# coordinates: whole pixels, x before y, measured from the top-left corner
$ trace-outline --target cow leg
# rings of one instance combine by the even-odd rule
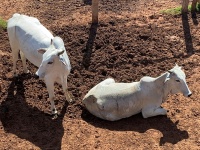
[[[43,79],[45,80],[46,85],[49,96],[49,100],[51,104],[51,112],[53,115],[57,114],[57,112],[54,101],[55,94],[54,93],[54,82],[52,82],[52,79],[47,78]]]
[[[66,99],[69,103],[73,102],[72,98],[71,98],[69,93],[68,90],[67,82],[67,78],[63,81],[64,83],[63,82],[62,86]]]
[[[26,59],[23,52],[21,51],[20,50],[20,54],[22,61],[24,73],[29,73],[29,70],[27,69],[26,60]]]
[[[13,75],[16,76],[17,76],[16,73],[16,62],[17,64],[19,50],[14,47],[11,45],[12,52],[13,66]]]
[[[143,108],[142,110],[142,114],[144,118],[153,117],[153,116],[162,115],[166,115],[167,114],[167,110],[163,109],[165,108],[157,107],[159,108],[153,107],[149,107],[147,108]]]
[[[66,88],[67,89],[63,89],[65,94],[65,96],[67,100],[69,103],[73,102],[72,98],[70,96],[68,89]]]

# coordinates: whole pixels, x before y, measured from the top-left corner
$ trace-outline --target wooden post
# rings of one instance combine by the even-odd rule
[[[193,0],[192,3],[191,10],[192,12],[196,11],[196,8],[197,0]]]
[[[188,12],[188,8],[189,0],[182,0],[182,13],[187,13]]]
[[[98,23],[98,6],[99,0],[92,0],[92,23]]]

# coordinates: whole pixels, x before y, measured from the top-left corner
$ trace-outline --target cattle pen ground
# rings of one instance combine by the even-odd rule
[[[41,149],[43,150],[50,149],[54,150],[59,149],[65,150],[96,149],[179,149],[184,150],[193,149],[200,149],[200,105],[199,101],[200,93],[200,78],[199,74],[200,68],[200,32],[199,28],[200,14],[196,12],[196,17],[192,18],[190,12],[187,16],[177,15],[165,15],[160,13],[160,10],[176,7],[181,5],[181,1],[173,0],[101,0],[99,6],[99,25],[91,25],[91,0],[2,0],[0,3],[0,17],[6,20],[16,12],[37,17],[41,22],[45,26],[55,34],[63,38],[72,66],[72,70],[68,79],[69,91],[76,103],[70,104],[67,103],[63,94],[60,86],[56,85],[55,93],[56,95],[56,106],[60,114],[58,119],[54,120],[49,116],[50,104],[47,100],[48,96],[44,83],[34,78],[33,74],[36,72],[36,68],[30,64],[28,66],[31,74],[22,74],[22,68],[21,61],[18,61],[20,75],[14,79],[12,76],[12,70],[11,51],[6,30],[0,29],[0,131],[0,149]],[[187,76],[187,80],[189,87],[193,94],[190,98],[186,98],[179,94],[170,96],[162,106],[169,110],[167,116],[159,116],[146,119],[143,119],[141,114],[136,115],[116,122],[110,122],[99,119],[91,115],[82,105],[81,100],[90,88],[108,77],[112,77],[121,82],[125,82],[138,81],[142,76],[146,75],[155,77],[173,67],[176,63],[183,67]]]

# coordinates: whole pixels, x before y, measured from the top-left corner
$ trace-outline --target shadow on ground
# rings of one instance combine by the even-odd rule
[[[0,119],[4,128],[5,131],[16,135],[20,138],[29,141],[40,148],[41,149],[61,149],[61,141],[64,133],[64,129],[62,125],[62,121],[67,107],[67,103],[63,106],[62,110],[58,119],[54,120],[52,120],[51,116],[47,114],[35,107],[30,106],[26,101],[25,95],[24,94],[26,89],[24,88],[23,81],[31,78],[31,75],[25,75],[10,79],[11,83],[8,89],[8,95],[6,99],[1,103],[0,108]]]
[[[163,135],[164,136],[160,139],[160,143],[158,144],[162,145],[166,143],[170,143],[175,144],[184,139],[190,138],[187,131],[183,131],[177,128],[177,125],[179,121],[173,122],[168,118],[165,116],[158,116],[145,119],[143,118],[141,114],[134,115],[134,116],[117,121],[112,122],[103,120],[96,117],[91,114],[85,109],[83,109],[82,115],[82,119],[89,123],[90,124],[98,128],[102,128],[107,129],[114,131],[133,131],[141,133],[143,133],[150,129],[152,129],[159,130]]]
[[[188,19],[188,15],[185,13],[183,14],[182,15],[182,21],[184,36],[185,41],[186,49],[187,54],[192,55],[194,52],[194,50],[192,38],[191,34],[190,27]],[[195,21],[193,20],[193,22],[197,22]]]
[[[97,31],[98,24],[91,24],[89,35],[88,42],[87,40],[85,52],[83,58],[83,62],[82,60],[83,65],[87,68],[89,67],[91,58],[92,50],[94,43]]]

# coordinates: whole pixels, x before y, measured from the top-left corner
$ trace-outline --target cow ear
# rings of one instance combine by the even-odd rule
[[[51,39],[51,43],[49,44],[53,45],[53,39]]]
[[[170,79],[171,78],[167,77],[164,82],[164,83],[170,80]]]
[[[167,72],[171,74],[167,74],[166,78],[164,82],[164,83],[170,80],[170,75],[171,77],[172,71],[171,70],[167,70],[169,71]]]
[[[174,73],[173,69],[167,71],[170,73],[168,76],[170,78],[176,74]]]
[[[37,49],[38,53],[43,54],[46,52],[46,49],[38,49],[38,51]]]
[[[64,53],[65,50],[58,50],[58,55],[57,53],[58,56]]]
[[[181,69],[183,68],[180,66],[177,65],[179,64],[175,64],[175,67]]]
[[[51,48],[55,48],[53,41],[53,39],[51,39],[51,42],[49,47]]]
[[[168,70],[169,73],[172,74],[173,74],[173,71],[172,70]]]

